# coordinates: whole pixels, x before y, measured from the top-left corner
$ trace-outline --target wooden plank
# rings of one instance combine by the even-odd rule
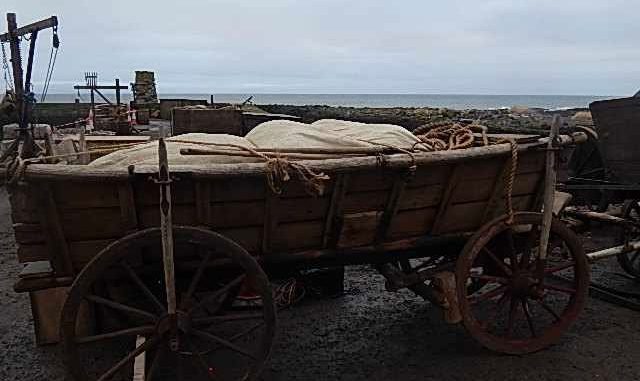
[[[18,263],[23,263],[39,261],[47,260],[48,262],[50,258],[48,249],[46,244],[20,244],[17,250]]]
[[[278,207],[279,199],[278,195],[273,193],[270,189],[265,190],[264,209],[264,217],[262,241],[262,254],[267,254],[271,252],[273,248],[273,242],[275,233],[278,226]]]
[[[9,198],[11,206],[11,216],[14,223],[39,223],[40,218],[35,207],[37,204],[37,197],[34,196],[33,192],[33,188],[27,185],[23,185],[19,183],[9,193]]]
[[[138,230],[138,220],[135,202],[134,192],[132,184],[129,182],[124,182],[117,185],[118,194],[120,210],[121,227],[127,235],[128,234]]]
[[[486,200],[490,199],[495,183],[495,179],[465,179],[461,175],[460,182],[451,195],[451,203],[462,203]]]
[[[401,199],[399,205],[399,210],[421,209],[438,205],[443,194],[444,189],[447,183],[443,183],[431,185],[427,185],[417,188],[412,188],[407,185],[406,189],[404,191],[404,195]]]
[[[343,212],[346,214],[352,214],[373,211],[382,211],[384,208],[388,198],[389,190],[377,190],[375,191],[371,191],[347,192],[345,199],[343,202]]]
[[[507,160],[499,174],[494,180],[491,195],[488,200],[484,209],[482,221],[487,222],[490,215],[492,216],[493,210],[497,207],[499,202],[504,202],[504,198],[505,182],[507,181],[507,177],[512,168],[511,159]]]
[[[251,227],[228,229],[223,229],[217,230],[217,232],[232,240],[254,255],[261,253],[263,228],[260,226],[258,227]]]
[[[262,178],[252,178],[233,177],[226,179],[212,182],[211,187],[211,202],[241,201],[248,200],[263,200],[266,191],[265,180]]]
[[[101,208],[61,210],[60,217],[61,223],[65,228],[67,238],[71,241],[77,241],[110,238],[117,238],[122,237],[125,233],[122,226],[121,212],[119,207],[117,208]],[[142,219],[142,216],[137,216]]]
[[[52,183],[51,185],[60,210],[71,209],[86,209],[97,208],[120,207],[119,183],[93,183],[71,182],[63,182],[61,183]]]
[[[273,252],[288,252],[306,249],[317,249],[322,243],[324,224],[323,220],[311,221],[288,223],[283,223],[278,225],[272,234],[272,246],[271,248]]]
[[[59,215],[58,210],[51,187],[47,184],[41,184],[40,189],[39,209],[41,224],[47,245],[49,249],[50,258],[49,259],[54,269],[57,276],[62,276],[73,275],[73,268],[63,228],[63,223]]]
[[[451,165],[429,165],[427,166],[418,166],[414,176],[410,180],[407,185],[408,188],[412,188],[421,187],[439,184],[446,184],[448,178],[452,167]]]
[[[308,196],[304,198],[279,198],[278,207],[278,222],[286,222],[307,221],[324,219],[328,211],[331,200],[329,197],[310,197]]]
[[[265,217],[265,201],[232,201],[224,203],[216,203],[210,204],[210,209],[209,226],[213,228],[232,228],[239,227],[258,226],[262,227]]]
[[[20,245],[27,244],[31,244],[44,243],[44,237],[41,225],[38,223],[23,223],[19,222],[13,224],[13,229],[16,242]]]
[[[345,199],[346,191],[349,185],[350,179],[350,174],[340,174],[337,177],[332,190],[330,205],[325,218],[325,223],[323,235],[322,246],[324,248],[332,248],[336,246],[339,233],[339,227],[341,223],[343,208],[343,204]]]
[[[396,173],[392,188],[378,224],[375,235],[375,243],[383,242],[387,237],[390,225],[393,218],[398,211],[399,203],[402,198],[407,185],[407,181],[411,178],[412,173],[408,171],[404,173]]]
[[[439,234],[444,221],[445,215],[450,205],[452,195],[458,183],[460,174],[464,165],[460,164],[455,166],[452,170],[446,186],[441,197],[439,206],[432,229],[432,234]]]
[[[391,223],[387,237],[389,241],[400,239],[404,239],[408,237],[421,236],[425,235],[431,228],[435,219],[438,210],[435,206],[428,208],[407,210],[400,210],[394,217]]]
[[[209,226],[212,217],[211,210],[211,200],[210,183],[203,180],[197,181],[196,179],[195,184],[196,219],[199,224],[205,226]]]
[[[392,185],[389,181],[389,176],[394,174],[394,172],[389,170],[382,170],[378,168],[374,170],[360,171],[351,174],[349,193],[379,191],[386,191],[390,189]],[[387,192],[380,192],[383,193]]]
[[[344,215],[337,245],[338,248],[348,248],[372,244],[375,240],[376,231],[379,223],[381,213],[376,211],[371,212],[357,213]]]

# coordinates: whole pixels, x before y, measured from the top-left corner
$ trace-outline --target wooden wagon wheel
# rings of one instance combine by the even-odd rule
[[[544,262],[537,257],[542,219],[542,213],[516,213],[514,222],[511,226],[506,223],[506,216],[486,225],[468,241],[458,261],[456,271],[458,300],[465,327],[476,340],[491,350],[509,354],[523,354],[538,351],[556,342],[576,318],[583,308],[588,294],[589,270],[587,261],[578,238],[558,220],[552,220],[547,258]],[[486,281],[482,289],[475,292],[468,290],[467,284],[478,279]]]
[[[257,262],[240,246],[223,236],[208,230],[190,227],[174,227],[176,286],[178,305],[175,324],[171,321],[167,311],[160,245],[160,228],[152,228],[129,235],[111,244],[99,253],[79,274],[72,286],[62,312],[61,331],[65,362],[70,375],[75,380],[132,380],[132,374],[143,369],[145,380],[164,378],[178,380],[217,379],[252,380],[257,378],[269,356],[275,330],[276,312],[268,279]],[[80,315],[90,313],[102,330],[90,335],[81,334],[77,328]],[[234,302],[238,293],[258,295],[252,307],[237,307]]]
[[[620,265],[627,273],[639,279],[640,279],[640,251],[634,251],[632,252],[619,254],[617,258]],[[622,214],[624,218],[635,222],[640,223],[640,200],[627,200],[624,205]],[[640,233],[637,228],[633,227],[630,231],[625,232],[623,239],[626,241],[636,240],[640,238]]]

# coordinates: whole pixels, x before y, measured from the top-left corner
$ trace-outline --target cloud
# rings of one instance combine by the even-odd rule
[[[18,13],[19,24],[57,14],[60,20],[61,49],[51,91],[71,92],[70,83],[81,82],[83,71],[98,71],[105,82],[117,77],[126,83],[132,79],[134,70],[147,69],[156,71],[160,90],[164,92],[325,92],[547,94],[617,95],[634,93],[640,83],[640,52],[636,47],[640,34],[640,24],[635,19],[640,2],[619,0],[604,1],[588,0],[500,0],[484,1],[462,0],[438,1],[408,0],[392,2],[379,0],[305,0],[234,0],[165,2],[116,0],[107,2],[79,1],[44,2],[32,0],[9,0],[8,8]],[[50,34],[44,33],[39,42],[35,81],[37,86],[42,80],[50,47]]]

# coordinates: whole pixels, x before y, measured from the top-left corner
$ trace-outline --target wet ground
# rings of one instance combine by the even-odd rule
[[[350,267],[346,273],[346,295],[336,298],[306,300],[279,315],[279,330],[272,360],[264,378],[271,380],[332,380],[337,379],[360,380],[563,380],[640,380],[640,313],[591,298],[581,317],[559,344],[541,352],[521,357],[494,354],[482,348],[467,335],[463,327],[444,324],[440,311],[409,292],[393,293],[385,292],[382,277],[367,267]],[[64,380],[64,372],[59,359],[57,346],[36,347],[28,295],[13,293],[12,286],[19,270],[17,262],[5,188],[0,189],[0,380]],[[640,293],[640,286],[620,275],[621,271],[613,261],[596,265],[593,279]],[[609,240],[587,237],[589,247],[605,244]]]

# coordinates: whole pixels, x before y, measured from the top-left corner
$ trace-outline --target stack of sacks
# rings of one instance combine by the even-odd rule
[[[419,148],[420,140],[409,131],[400,126],[387,124],[371,124],[327,119],[308,124],[285,120],[276,120],[263,123],[256,127],[244,137],[222,134],[193,133],[176,136],[166,139],[169,165],[199,165],[233,163],[261,162],[265,159],[258,157],[223,155],[181,155],[180,150],[185,148],[225,150],[246,153],[250,152],[241,148],[235,148],[230,145],[255,149],[259,148],[273,150],[283,149],[312,148],[324,149],[341,148],[389,147],[407,150]],[[97,159],[89,164],[97,167],[139,165],[144,164],[158,165],[158,142],[152,142],[117,151]],[[322,154],[315,157],[324,157]]]
[[[233,163],[260,162],[264,159],[250,157],[225,155],[181,155],[180,150],[185,148],[227,150],[246,153],[250,151],[233,146],[245,147],[252,149],[257,148],[245,138],[231,135],[221,134],[192,133],[166,138],[166,142],[169,165],[188,165],[192,164],[199,165]],[[108,167],[115,166],[126,167],[130,165],[158,165],[158,142],[154,141],[129,148],[119,150],[94,160],[89,165],[96,167]],[[214,143],[217,145],[207,145],[207,143]]]
[[[324,119],[308,124],[285,120],[276,120],[263,123],[257,126],[246,135],[246,139],[258,147],[263,148],[286,149],[301,148],[321,148],[325,149],[336,148],[381,147],[391,147],[411,150],[420,140],[409,131],[400,126],[388,124],[370,124],[330,119]]]

